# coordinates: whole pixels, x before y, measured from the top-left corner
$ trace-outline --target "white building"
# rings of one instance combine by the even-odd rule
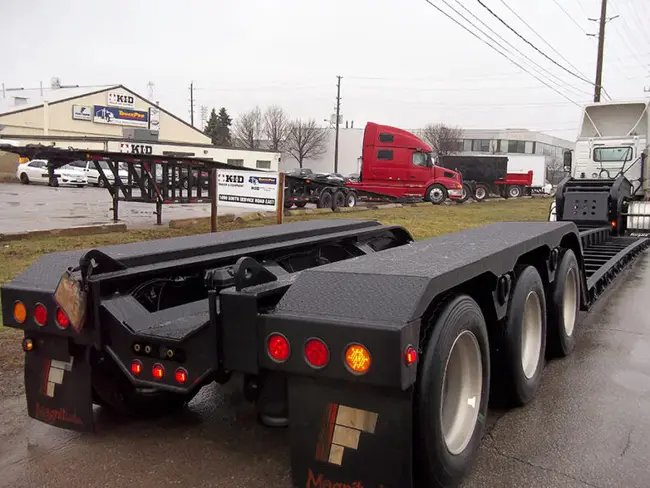
[[[119,152],[138,152],[157,155],[199,157],[240,166],[270,170],[277,170],[280,162],[280,153],[271,151],[236,149],[216,147],[211,144],[210,138],[194,127],[165,109],[121,85],[94,87],[61,87],[55,79],[50,88],[0,91],[0,138],[28,143]]]

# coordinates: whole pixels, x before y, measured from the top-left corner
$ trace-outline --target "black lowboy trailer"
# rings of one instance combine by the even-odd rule
[[[93,430],[93,403],[141,417],[182,408],[206,383],[228,381],[233,373],[243,373],[245,395],[257,404],[260,419],[265,425],[289,426],[294,487],[399,488],[456,485],[469,470],[479,447],[490,396],[513,405],[526,405],[537,394],[545,357],[570,355],[574,347],[577,311],[588,310],[621,270],[650,245],[650,238],[628,236],[622,218],[629,181],[623,179],[587,188],[573,180],[564,181],[557,195],[557,222],[500,223],[417,242],[404,228],[367,221],[315,221],[45,255],[1,290],[4,324],[24,330],[26,396],[30,416],[60,428]]]

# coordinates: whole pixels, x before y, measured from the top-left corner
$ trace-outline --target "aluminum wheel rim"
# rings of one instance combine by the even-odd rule
[[[574,269],[570,268],[566,276],[564,289],[563,304],[563,321],[566,335],[570,337],[572,336],[574,330],[576,318],[577,294],[577,281]]]
[[[476,190],[476,197],[480,199],[483,199],[485,196],[485,190],[481,188],[480,188]]]
[[[438,188],[433,188],[430,193],[430,197],[432,201],[438,201],[442,199],[442,191]]]
[[[513,197],[518,197],[519,195],[519,189],[515,187],[510,189],[510,196]]]
[[[535,291],[530,291],[525,301],[523,318],[521,342],[521,361],[524,374],[528,379],[532,378],[537,370],[540,357],[540,353],[542,337],[542,314],[540,301],[539,297]]]
[[[481,350],[476,336],[471,331],[464,331],[455,340],[448,357],[443,378],[440,413],[443,438],[448,451],[453,455],[458,455],[466,448],[474,433],[479,413],[483,383]]]

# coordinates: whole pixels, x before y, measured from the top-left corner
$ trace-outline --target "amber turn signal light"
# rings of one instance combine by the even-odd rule
[[[16,322],[21,324],[24,323],[27,317],[27,311],[25,305],[21,301],[17,301],[14,303],[13,314],[14,318]]]
[[[345,355],[345,364],[352,373],[361,375],[367,373],[371,364],[371,357],[367,348],[360,344],[350,344],[346,350]]]

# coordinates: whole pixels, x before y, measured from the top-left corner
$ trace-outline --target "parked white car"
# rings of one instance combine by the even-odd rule
[[[50,183],[47,165],[49,161],[40,159],[36,159],[18,165],[16,173],[16,177],[24,184],[35,183],[41,183],[48,184]],[[77,168],[66,165],[55,170],[54,175],[59,185],[74,185],[78,187],[86,186],[88,182],[85,173]]]
[[[84,172],[87,178],[89,184],[96,186],[103,187],[104,185],[104,180],[100,177],[100,173],[96,168],[94,161],[80,161],[82,160],[70,163],[71,166]],[[100,160],[99,165],[102,171],[110,183],[113,184],[115,179],[113,173],[106,162]],[[118,171],[118,175],[123,184],[126,185],[128,180],[128,172],[120,168]]]

